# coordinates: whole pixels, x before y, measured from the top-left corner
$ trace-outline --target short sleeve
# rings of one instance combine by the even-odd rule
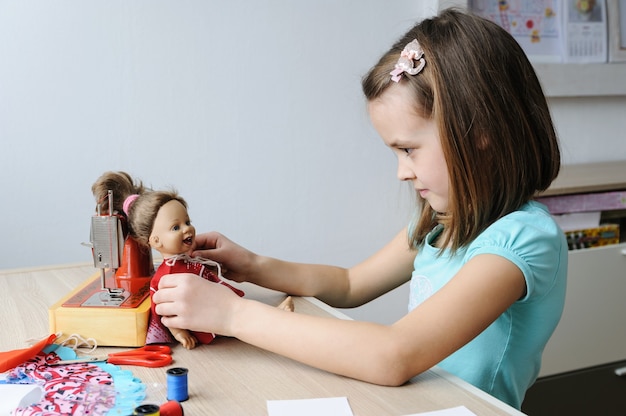
[[[467,260],[479,254],[493,254],[501,256],[515,264],[522,272],[526,281],[527,291],[526,296],[519,301],[526,302],[540,298],[550,291],[561,276],[562,271],[566,268],[567,256],[567,246],[564,234],[545,208],[540,203],[529,203],[520,210],[507,215],[486,229],[475,241],[470,244],[466,253]]]

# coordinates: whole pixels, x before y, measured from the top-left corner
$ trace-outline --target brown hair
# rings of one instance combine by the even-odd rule
[[[178,201],[187,209],[187,204],[183,198],[178,195],[176,191],[154,191],[145,187],[141,181],[135,181],[127,172],[105,172],[92,186],[92,192],[96,200],[100,205],[103,214],[109,212],[107,194],[110,189],[113,193],[113,213],[127,218],[130,235],[143,245],[149,245],[149,238],[152,232],[154,222],[160,208],[168,202],[174,200]],[[123,209],[124,201],[133,194],[138,194],[137,198],[129,207],[126,213]]]
[[[442,246],[450,246],[453,251],[468,244],[493,222],[523,205],[538,191],[546,190],[560,170],[560,153],[558,141],[544,94],[534,70],[520,46],[510,34],[494,23],[474,15],[449,9],[435,17],[424,20],[409,30],[379,61],[362,80],[363,91],[369,102],[380,97],[392,82],[389,75],[405,46],[415,38],[423,48],[426,67],[417,75],[403,75],[399,82],[414,92],[416,111],[424,117],[433,119],[437,125],[449,175],[449,212],[437,213],[423,200],[419,198],[418,217],[410,236],[411,244],[417,247],[424,243],[425,235],[439,222],[449,228]]]

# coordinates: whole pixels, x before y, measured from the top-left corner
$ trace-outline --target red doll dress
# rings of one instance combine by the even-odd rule
[[[161,277],[168,274],[185,273],[190,273],[198,275],[210,281],[224,285],[228,287],[239,296],[244,296],[244,292],[232,286],[224,281],[211,270],[210,266],[216,263],[202,259],[185,256],[178,256],[166,260],[159,266],[151,280],[150,287],[150,298],[157,290]],[[155,303],[151,301],[151,309],[149,322],[146,339],[146,344],[167,343],[171,343],[176,341],[166,326],[162,324],[160,317],[155,310]],[[199,343],[208,344],[215,338],[215,334],[189,331],[195,336]]]

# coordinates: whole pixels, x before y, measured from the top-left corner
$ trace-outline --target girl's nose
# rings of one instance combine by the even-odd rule
[[[400,158],[398,158],[398,163],[397,176],[400,181],[406,181],[415,179],[415,175],[413,171],[407,163]]]

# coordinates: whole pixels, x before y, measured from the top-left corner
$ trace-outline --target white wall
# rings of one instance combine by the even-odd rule
[[[192,219],[199,231],[216,229],[257,252],[291,260],[353,265],[383,245],[408,221],[409,191],[395,179],[395,161],[368,123],[360,88],[360,78],[387,47],[421,16],[432,13],[438,2],[405,0],[227,1],[94,1],[0,0],[0,136],[3,147],[0,157],[2,199],[0,205],[0,269],[91,261],[90,251],[79,243],[88,240],[90,219],[95,206],[89,187],[105,170],[126,170],[156,188],[175,186],[189,202]],[[563,140],[565,162],[626,158],[624,140],[616,135],[626,131],[625,99],[555,102],[555,115]],[[390,322],[406,311],[406,287],[382,301],[352,312],[352,316]]]
[[[620,160],[626,160],[626,96],[568,98],[552,98],[548,100],[561,142],[562,159],[564,164],[572,164]],[[617,84],[626,84],[626,78],[612,80]],[[610,64],[612,65],[626,65],[624,64]]]

